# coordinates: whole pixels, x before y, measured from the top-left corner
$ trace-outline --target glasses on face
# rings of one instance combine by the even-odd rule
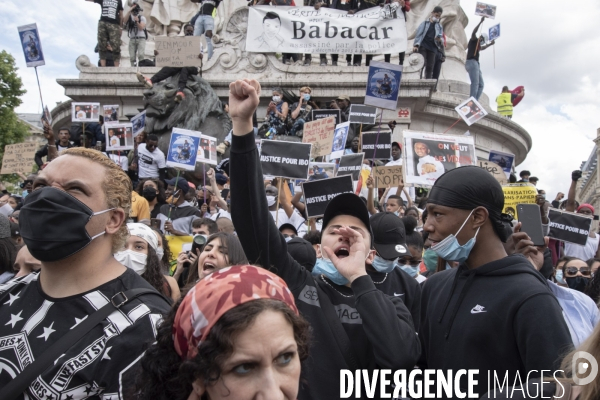
[[[579,272],[584,276],[590,276],[591,272],[591,270],[589,266],[576,267],[574,266],[569,266],[565,268],[565,272],[566,276],[575,276]]]
[[[411,265],[409,266],[415,267],[419,265],[422,261],[423,260],[417,260],[407,259],[409,260],[403,259],[398,259],[397,262],[400,265]]]

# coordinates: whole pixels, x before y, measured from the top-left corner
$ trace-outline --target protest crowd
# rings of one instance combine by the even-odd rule
[[[129,133],[110,126],[111,110],[98,116],[97,122],[60,127],[56,136],[48,121],[43,122],[46,143],[34,155],[37,173],[21,174],[20,194],[0,188],[0,399],[255,399],[424,398],[425,385],[435,398],[554,398],[587,400],[600,399],[600,378],[580,385],[581,379],[598,372],[600,356],[600,231],[591,228],[596,208],[575,198],[582,170],[555,177],[565,189],[552,200],[546,197],[545,182],[526,170],[517,172],[504,154],[489,160],[508,170],[506,186],[474,161],[459,168],[439,159],[434,140],[405,134],[403,142],[392,140],[395,120],[379,125],[353,122],[351,97],[341,92],[327,103],[317,101],[309,85],[298,88],[264,87],[251,77],[230,83],[229,99],[220,105],[232,120],[232,130],[216,147],[220,161],[206,167],[198,184],[167,165],[170,156],[159,148],[159,136],[144,131],[131,135],[133,150],[109,150],[126,144]],[[146,20],[134,6],[125,15],[119,0],[112,16],[104,12],[98,26],[100,66],[119,66],[119,26],[125,20],[132,66],[144,55]],[[438,79],[444,58],[443,8],[437,5],[417,30],[413,51],[424,55],[423,79]],[[471,82],[471,98],[461,118],[484,118],[476,103],[484,89],[478,54],[495,43],[478,34],[479,24],[469,39],[465,66]],[[392,4],[396,13],[410,13],[410,0],[304,0],[304,6],[337,8],[351,13]],[[222,1],[197,0],[201,9],[184,28],[185,35],[206,35],[208,60],[213,56],[214,13]],[[309,144],[275,139],[287,136],[300,139],[335,114],[328,151],[315,157]],[[199,74],[194,66],[137,77],[147,88],[179,73],[178,102],[182,101],[188,76]],[[524,87],[511,91],[505,85],[497,99],[499,114],[512,119],[514,101],[524,98]],[[421,375],[399,387],[393,373],[401,371],[408,375],[420,370],[451,374],[449,386]],[[311,54],[282,54],[282,63],[311,66]],[[509,190],[523,190],[531,198],[526,204],[508,203]],[[270,92],[266,115],[257,115],[260,92]],[[259,0],[248,5],[300,5],[291,0]],[[362,55],[347,55],[347,66],[361,66]],[[587,225],[567,238],[570,222]],[[581,369],[581,351],[590,356],[588,372]],[[452,142],[474,155],[474,143]],[[177,154],[191,158],[187,141]],[[389,370],[388,381],[372,372]],[[319,65],[328,65],[327,55],[320,54]],[[464,372],[478,370],[475,382]],[[339,124],[346,124],[344,134],[337,135]],[[95,0],[105,9],[111,1]],[[3,357],[9,350],[17,362]],[[368,126],[379,133],[363,134]],[[339,55],[328,55],[335,66]]]

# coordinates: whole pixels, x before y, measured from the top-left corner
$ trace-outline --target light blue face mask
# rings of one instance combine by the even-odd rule
[[[460,245],[456,237],[468,221],[474,210],[472,210],[468,217],[465,220],[455,235],[451,234],[442,241],[431,247],[432,250],[441,258],[447,261],[458,261],[460,264],[467,260],[470,253],[475,244],[477,235],[480,228],[476,231],[475,236],[463,245]]]
[[[396,259],[392,260],[386,260],[382,258],[378,255],[376,255],[372,263],[373,268],[377,271],[383,273],[387,273],[392,272],[395,266]]]
[[[312,276],[318,276],[322,274],[335,283],[342,286],[350,282],[335,268],[335,267],[331,260],[323,258],[319,258],[316,263],[312,271]]]
[[[27,190],[23,190],[22,193],[22,198],[25,199],[29,193]]]
[[[310,94],[304,94],[304,96],[303,96],[305,101],[306,101],[310,100],[311,96]]]
[[[419,265],[412,267],[414,266],[408,265],[401,265],[395,264],[402,270],[408,274],[412,277],[416,277],[418,274],[419,269]]]
[[[563,270],[561,269],[557,269],[556,272],[555,277],[557,282],[561,284],[566,284],[563,277]]]

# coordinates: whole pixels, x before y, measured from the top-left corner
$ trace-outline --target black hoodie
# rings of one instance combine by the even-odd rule
[[[508,371],[508,386],[513,386],[517,373],[524,382],[530,370],[557,370],[562,357],[573,348],[572,341],[558,302],[548,287],[545,279],[522,255],[512,255],[471,270],[464,263],[457,268],[437,273],[424,282],[421,307],[421,328],[419,334],[422,344],[422,360],[425,368],[447,370],[478,369],[476,392],[481,395],[488,391],[488,369],[492,388],[494,370],[502,383]],[[467,389],[466,376],[460,383],[462,391]]]

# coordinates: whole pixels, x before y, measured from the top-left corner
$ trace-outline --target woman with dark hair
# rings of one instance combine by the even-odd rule
[[[418,283],[425,281],[425,277],[419,274],[419,267],[423,260],[423,254],[424,242],[420,233],[415,230],[418,224],[417,220],[411,216],[406,216],[401,218],[405,226],[406,238],[406,243],[410,253],[398,259],[397,263],[400,269],[407,273],[412,277],[416,279]]]
[[[594,275],[598,270],[600,266],[600,259],[598,258],[591,258],[586,261],[587,265],[589,266],[591,270],[591,274]]]
[[[10,222],[6,216],[0,213],[0,284],[2,284],[13,278],[15,274],[13,267],[16,258],[17,250],[15,245],[11,238]]]
[[[213,273],[210,277],[200,280],[172,310],[158,328],[156,341],[146,352],[141,361],[141,370],[137,380],[138,399],[146,400],[177,400],[283,398],[292,400],[297,398],[302,361],[307,358],[309,325],[299,314],[290,291],[283,279],[264,269],[248,265],[227,268]]]
[[[158,246],[156,252],[160,260],[163,274],[170,276],[170,265],[172,254],[170,248],[169,243],[166,239],[165,235],[159,230],[153,227],[151,228],[157,236],[158,240]]]
[[[176,282],[172,277],[163,275],[160,259],[157,254],[158,244],[158,240],[157,236],[153,230],[145,224],[137,223],[128,223],[127,225],[130,235],[123,249],[114,254],[115,259],[125,266],[132,269],[143,278],[160,293],[176,302],[180,297],[180,293],[179,288]]]
[[[587,295],[600,307],[600,273],[596,272],[593,275],[585,289],[584,292]]]
[[[198,250],[198,258],[191,264],[187,281],[188,286],[193,285],[198,281],[214,272],[229,266],[236,265],[248,264],[248,261],[237,236],[223,232],[219,232],[208,237],[204,246]]]
[[[162,205],[166,204],[166,200],[164,184],[161,180],[152,178],[148,178],[140,181],[136,189],[137,193],[142,196],[148,201],[150,212],[151,218],[157,218],[160,211]]]

